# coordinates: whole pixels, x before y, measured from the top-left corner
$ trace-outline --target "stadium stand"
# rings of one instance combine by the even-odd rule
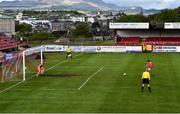
[[[145,40],[145,45],[180,45],[180,37],[151,37],[146,39]]]
[[[130,23],[132,22],[127,23],[119,22],[121,23],[115,22],[111,22],[109,25],[109,27],[112,31],[113,29],[113,36],[115,39],[114,45],[125,46],[131,45],[132,46],[136,45],[149,46],[159,45],[162,46],[180,46],[180,30],[179,25],[180,25],[177,21],[176,23],[174,22],[164,23],[164,30],[163,28],[159,29],[156,29],[150,26],[150,23]]]
[[[10,38],[4,35],[0,35],[0,50],[5,50],[9,49],[16,48],[18,44],[18,42],[13,39]]]
[[[139,45],[140,45],[140,38],[138,37],[118,37],[117,40],[116,45],[130,46]]]
[[[145,38],[144,46],[145,45],[163,45],[161,46],[170,45],[180,45],[180,37],[148,37],[150,38]],[[115,45],[124,46],[130,46],[141,45],[140,40],[141,42],[141,38],[137,37],[118,37]]]

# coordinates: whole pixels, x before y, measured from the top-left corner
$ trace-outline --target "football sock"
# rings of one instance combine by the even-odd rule
[[[149,87],[148,86],[149,92],[151,92],[151,88]]]

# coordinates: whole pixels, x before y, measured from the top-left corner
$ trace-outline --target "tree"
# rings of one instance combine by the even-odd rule
[[[97,21],[93,23],[92,26],[92,31],[93,35],[97,35],[96,36],[100,35],[100,31],[101,33],[100,29],[101,27],[98,21]]]
[[[142,15],[124,15],[117,20],[119,22],[148,22],[148,18]]]
[[[69,36],[69,37],[74,38],[88,38],[92,37],[92,34],[89,28],[86,24],[80,24],[73,30],[72,30]]]
[[[163,29],[164,27],[164,23],[167,22],[180,22],[180,7],[176,9],[169,9],[171,10],[167,9],[163,10],[159,13],[157,14],[150,15],[147,17],[146,17],[142,15],[127,15],[127,16],[125,15],[121,17],[116,21],[119,22],[148,22],[150,23],[150,27],[154,29]]]
[[[16,32],[19,32],[21,34],[19,35],[24,35],[32,31],[32,26],[28,24],[22,23],[24,24],[17,25],[16,28]]]
[[[157,22],[155,23],[164,22],[179,22],[180,20],[180,14],[177,12],[179,12],[179,8],[177,9],[171,10],[169,10],[165,9],[167,10],[162,10],[161,13],[157,14],[151,15],[149,17],[150,22]]]
[[[41,40],[42,41],[43,40],[47,40],[56,39],[56,37],[52,34],[44,32],[36,32],[38,33],[34,33],[30,34],[29,39],[30,41]]]
[[[92,24],[92,28],[100,28],[100,25],[98,21],[96,21]]]
[[[179,8],[171,10],[166,9],[161,11],[161,12],[157,14],[151,15],[148,17],[149,19],[150,24],[152,28],[159,29],[163,29],[164,27],[164,23],[167,22],[179,22],[180,20],[180,14],[178,13],[180,10]]]

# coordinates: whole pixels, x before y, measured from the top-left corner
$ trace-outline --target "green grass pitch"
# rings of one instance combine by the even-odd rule
[[[180,112],[180,54],[174,53],[163,53],[165,54],[156,53],[142,54],[144,53],[132,54],[108,53],[99,53],[91,54],[93,53],[74,54],[73,60],[65,61],[65,53],[48,53],[46,56],[46,69],[51,68],[45,74],[45,76],[39,77],[34,77],[6,91],[0,93],[0,112],[3,113],[7,112],[26,113],[24,112],[33,113],[40,113],[44,112],[48,113],[57,112],[62,112],[70,113],[68,112],[85,113],[101,113],[110,112],[114,113],[119,112],[164,112]],[[146,87],[144,93],[141,93],[141,77],[142,73],[145,69],[145,66],[147,59],[151,59],[154,64],[154,68],[152,72],[151,83],[152,93],[148,92]],[[6,82],[4,83],[0,83],[0,91],[12,86],[18,82]],[[123,72],[128,75],[123,76]]]

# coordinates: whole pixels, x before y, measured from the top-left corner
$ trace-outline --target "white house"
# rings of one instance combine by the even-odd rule
[[[94,23],[95,22],[95,18],[93,17],[87,17],[87,22]]]
[[[71,18],[73,22],[85,22],[86,20],[84,16],[71,16],[73,17],[69,17]]]
[[[18,21],[23,19],[23,13],[18,13],[16,16],[16,20]]]

